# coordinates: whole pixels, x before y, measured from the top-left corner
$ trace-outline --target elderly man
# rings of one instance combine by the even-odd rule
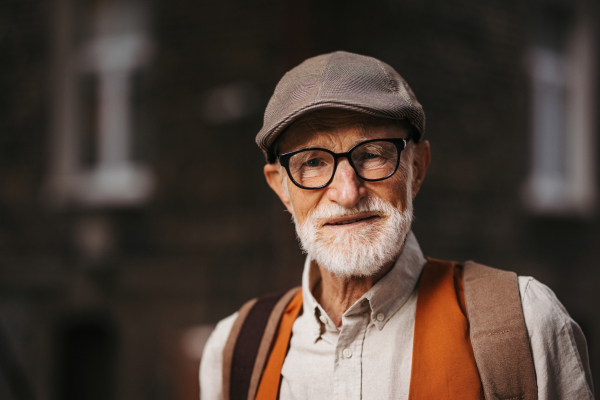
[[[412,202],[423,182],[430,160],[430,144],[422,139],[425,129],[424,111],[409,86],[392,67],[374,58],[343,52],[312,57],[286,74],[279,83],[265,113],[264,125],[255,140],[268,158],[264,169],[265,179],[292,215],[301,247],[307,255],[301,289],[249,301],[237,313],[221,321],[207,342],[202,361],[200,377],[202,399],[484,399],[593,399],[593,393],[585,337],[549,288],[530,278],[468,262],[463,264],[425,258],[411,229],[413,214]]]

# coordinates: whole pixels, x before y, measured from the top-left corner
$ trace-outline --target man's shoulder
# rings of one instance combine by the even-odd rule
[[[558,335],[565,334],[572,336],[572,328],[578,324],[571,317],[566,309],[554,293],[549,287],[530,276],[518,276],[520,294],[524,316],[530,337],[540,334],[549,339]]]
[[[536,329],[543,328],[555,331],[572,320],[566,309],[558,299],[554,292],[550,288],[533,277],[519,275],[517,278],[519,294],[525,319],[529,330],[530,324],[535,324]],[[481,269],[479,273],[493,280],[495,275],[490,271],[501,272],[508,272],[515,275],[514,272],[478,264],[469,261],[462,264],[464,266],[469,263],[485,269]]]
[[[207,342],[205,346],[205,351],[214,351],[218,349],[221,352],[230,333],[234,323],[239,313],[240,312],[236,312],[221,320],[217,323]]]
[[[544,331],[549,334],[552,332],[557,332],[574,322],[565,308],[551,289],[547,286],[534,278],[530,276],[518,276],[519,289],[524,315],[529,330]]]
[[[530,276],[517,276],[518,288],[522,311],[536,373],[539,398],[568,398],[589,399],[593,398],[593,388],[589,363],[586,339],[578,324],[574,321],[552,290],[547,286]],[[488,274],[484,271],[480,271],[486,279],[492,279],[492,287],[495,273]]]
[[[563,313],[568,315],[567,311],[550,288],[533,277],[529,276],[518,276],[519,290],[522,301],[532,305],[544,306],[544,307],[554,311]]]
[[[238,315],[238,312],[235,313],[224,319],[218,322],[215,328],[211,334],[204,348],[201,361],[200,372],[200,387],[202,399],[217,400],[222,398],[222,381],[223,349],[235,321]]]
[[[593,387],[589,363],[586,339],[580,327],[571,317],[556,295],[549,287],[529,276],[519,276],[518,279],[524,317],[530,341],[536,371],[546,371],[547,376],[553,377],[552,382],[548,379],[538,383],[540,398],[568,398],[589,399],[593,398]]]

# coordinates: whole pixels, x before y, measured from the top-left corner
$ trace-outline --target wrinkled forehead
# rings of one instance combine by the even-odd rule
[[[275,154],[280,154],[308,146],[325,146],[328,142],[337,141],[343,141],[350,132],[354,140],[390,137],[405,137],[409,134],[411,125],[406,120],[394,120],[377,117],[362,113],[336,109],[314,111],[302,117],[287,128],[278,138],[274,146]]]

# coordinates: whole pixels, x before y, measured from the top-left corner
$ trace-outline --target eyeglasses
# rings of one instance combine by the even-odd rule
[[[284,167],[293,183],[300,188],[311,190],[320,189],[329,185],[332,181],[336,171],[339,158],[347,158],[358,177],[366,181],[380,181],[389,178],[397,171],[401,154],[411,137],[406,138],[382,139],[367,140],[356,145],[344,153],[335,153],[329,150],[320,148],[307,148],[279,155],[280,164]]]

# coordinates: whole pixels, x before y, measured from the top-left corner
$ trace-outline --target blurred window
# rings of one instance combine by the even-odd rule
[[[141,1],[78,2],[73,0],[57,0],[55,23],[55,63],[53,111],[54,121],[47,193],[53,202],[60,205],[75,203],[87,206],[131,205],[144,202],[152,192],[153,176],[146,162],[147,126],[143,98],[146,72],[152,59],[153,43],[148,33],[148,7]]]
[[[561,6],[559,2],[539,2],[533,12],[533,41],[529,55],[529,62],[532,86],[531,93],[531,125],[532,129],[531,154],[531,168],[525,189],[525,202],[533,213],[556,215],[588,215],[593,212],[596,198],[595,131],[595,73],[594,69],[595,35],[589,13],[575,3]]]

